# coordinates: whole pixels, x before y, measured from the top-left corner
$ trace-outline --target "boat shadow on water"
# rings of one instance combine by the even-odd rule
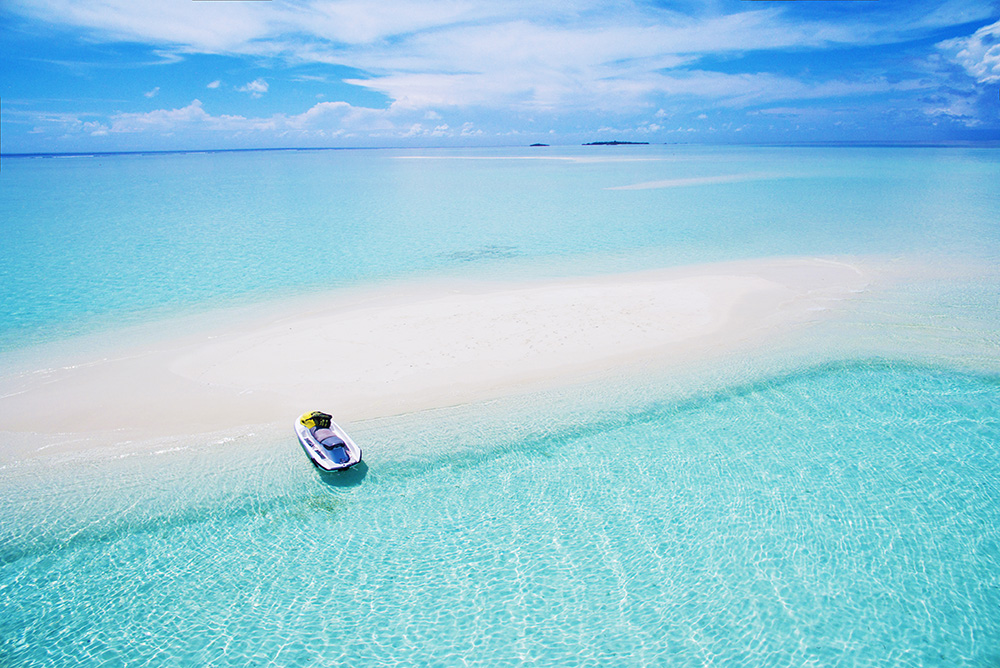
[[[316,467],[317,472],[321,481],[327,486],[339,488],[346,487],[352,487],[360,485],[368,473],[368,467],[366,462],[362,461],[357,464],[345,470],[333,471],[325,471]]]

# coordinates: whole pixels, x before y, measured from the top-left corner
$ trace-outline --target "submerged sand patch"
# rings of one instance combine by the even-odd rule
[[[325,409],[352,421],[478,401],[595,377],[633,364],[679,364],[726,353],[819,318],[829,306],[863,290],[869,279],[857,263],[818,258],[789,258],[728,263],[605,276],[519,283],[473,283],[386,287],[361,300],[331,294],[312,300],[310,307],[283,312],[263,307],[258,318],[63,367],[0,379],[0,431],[47,434],[107,432],[118,438],[219,431],[227,426],[289,421],[305,410]]]

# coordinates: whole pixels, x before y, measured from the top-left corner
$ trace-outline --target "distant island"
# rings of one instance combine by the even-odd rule
[[[650,142],[637,142],[619,141],[603,141],[593,142],[582,144],[585,146],[596,146],[603,145],[607,146],[628,145],[648,145]]]
[[[546,147],[550,146],[548,144],[540,143],[534,143],[529,146],[531,147]]]

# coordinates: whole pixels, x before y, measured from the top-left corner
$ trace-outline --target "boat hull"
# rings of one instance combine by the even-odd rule
[[[329,429],[343,442],[342,453],[340,448],[332,449],[325,446],[314,436],[313,430],[296,421],[295,429],[300,445],[314,466],[321,470],[329,472],[346,470],[359,463],[362,457],[362,451],[338,424],[331,421]]]

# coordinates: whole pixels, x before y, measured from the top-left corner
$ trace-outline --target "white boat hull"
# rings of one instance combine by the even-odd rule
[[[334,439],[327,436],[320,440],[317,436],[318,428],[305,426],[296,421],[295,430],[300,444],[312,463],[318,468],[325,471],[332,471],[345,470],[359,463],[362,457],[362,451],[338,424],[331,421],[328,431],[333,433]]]

